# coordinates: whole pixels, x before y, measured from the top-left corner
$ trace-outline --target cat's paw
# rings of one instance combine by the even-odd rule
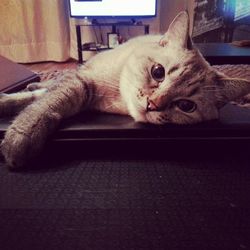
[[[5,105],[6,107],[6,101],[8,97],[8,94],[2,93],[0,93],[0,117],[3,117],[4,116],[6,112],[5,107],[6,109]]]
[[[27,91],[14,93],[8,94],[1,93],[0,96],[0,117],[15,115],[23,109],[30,104],[43,96],[45,96],[43,95],[49,91],[45,88],[41,88],[33,91]]]
[[[36,90],[41,88],[39,84],[37,83],[31,83],[27,85],[26,88],[27,90],[32,91]]]
[[[46,81],[41,82],[37,82],[31,83],[26,86],[26,89],[30,91],[34,91],[40,89],[47,89],[53,87],[54,80],[51,79]]]
[[[1,151],[7,165],[10,169],[14,169],[21,168],[27,161],[30,158],[29,153],[30,155],[31,142],[29,136],[26,135],[13,130],[14,129],[9,129],[6,134],[4,139],[1,144]]]

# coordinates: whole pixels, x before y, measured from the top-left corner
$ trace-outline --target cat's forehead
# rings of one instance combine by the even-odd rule
[[[157,63],[158,63],[164,66],[164,67],[168,67],[170,65],[186,65],[188,61],[193,63],[191,64],[199,64],[202,59],[201,55],[200,54],[196,49],[192,50],[182,49],[174,49],[170,47],[163,47],[158,44],[160,43],[156,43],[154,44],[149,44],[148,46],[142,47],[134,54],[138,59],[142,59],[143,62],[148,64]]]

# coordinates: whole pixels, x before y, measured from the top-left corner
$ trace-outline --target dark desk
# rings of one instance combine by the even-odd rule
[[[229,43],[198,43],[194,45],[201,51],[201,52],[209,63],[213,65],[224,64],[249,64],[250,62],[250,47],[237,47]]]
[[[94,142],[104,142],[108,143],[112,141],[128,141],[132,142],[139,141],[145,142],[158,141],[188,141],[192,140],[196,141],[205,140],[203,141],[220,140],[250,140],[250,131],[249,127],[250,121],[250,114],[249,109],[243,108],[230,104],[229,104],[221,109],[219,120],[212,121],[191,125],[180,125],[168,124],[161,126],[149,124],[135,123],[131,117],[108,114],[96,114],[90,113],[80,114],[63,122],[58,130],[53,137],[53,142]],[[10,124],[12,119],[8,118],[2,118],[0,121],[0,139],[2,139],[7,128]]]

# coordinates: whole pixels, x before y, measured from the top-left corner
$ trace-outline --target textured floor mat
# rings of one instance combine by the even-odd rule
[[[88,159],[56,157],[42,160],[38,167],[20,172],[9,172],[2,162],[0,169],[0,250],[15,249],[107,249],[151,249],[249,249],[250,221],[250,176],[249,163],[247,157],[226,154],[222,157],[191,157],[183,158],[180,153],[179,157],[158,160],[122,159],[118,160],[114,158],[94,160]]]

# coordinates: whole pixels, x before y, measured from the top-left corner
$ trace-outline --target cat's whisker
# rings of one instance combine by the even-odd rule
[[[112,84],[106,84],[105,82],[105,87],[109,88],[110,90],[117,93],[118,91],[119,93],[119,87],[111,85]],[[96,85],[100,85],[102,84],[98,84]]]
[[[104,94],[103,95],[99,94],[101,95],[96,94],[92,94],[93,96],[102,97],[109,98],[113,98],[111,99],[115,98],[115,94],[114,96],[108,96]]]
[[[105,109],[108,110],[108,109],[113,107],[117,107],[119,106],[115,103],[112,104],[108,106],[105,106]]]
[[[120,88],[117,86],[113,85],[109,83],[99,83],[101,84],[96,83],[96,85],[104,85],[113,89],[119,90],[118,89]]]

